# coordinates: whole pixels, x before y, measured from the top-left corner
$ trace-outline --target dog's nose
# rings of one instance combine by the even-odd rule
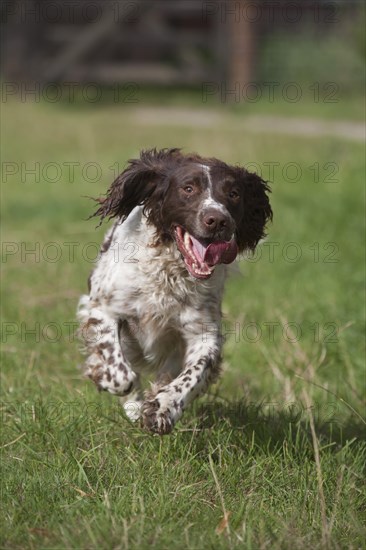
[[[227,216],[223,213],[217,210],[212,209],[204,213],[203,220],[204,225],[211,231],[215,231],[219,230],[224,229],[228,226],[229,221]]]

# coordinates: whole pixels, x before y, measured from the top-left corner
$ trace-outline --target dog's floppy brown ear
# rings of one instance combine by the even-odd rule
[[[238,246],[240,251],[249,250],[253,251],[260,240],[266,236],[265,229],[267,222],[273,218],[273,215],[268,196],[271,191],[269,185],[261,177],[254,173],[249,172],[241,167],[239,177],[242,184],[243,200],[243,216],[238,228],[236,237]]]
[[[111,185],[107,193],[106,197],[97,199],[99,206],[93,216],[100,216],[102,222],[105,217],[111,218],[118,217],[124,220],[136,206],[146,204],[158,186],[165,178],[169,162],[180,155],[179,149],[163,149],[158,152],[155,148],[150,150],[142,151],[139,159],[133,159],[128,161],[129,166],[119,175]]]

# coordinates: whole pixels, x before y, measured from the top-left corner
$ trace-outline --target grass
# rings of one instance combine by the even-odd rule
[[[138,123],[131,116],[133,105],[109,105],[78,110],[66,106],[8,102],[2,106],[4,143],[3,163],[2,396],[2,548],[58,549],[63,548],[244,548],[248,549],[271,548],[365,548],[365,500],[363,482],[365,454],[364,345],[364,252],[361,241],[364,159],[363,145],[335,138],[300,137],[242,132],[239,125],[223,121],[218,129]],[[78,295],[83,294],[95,251],[91,242],[99,243],[106,227],[94,230],[94,222],[85,221],[93,206],[85,197],[104,193],[113,176],[115,162],[121,167],[143,147],[177,145],[235,163],[280,162],[274,176],[272,201],[275,217],[268,239],[256,257],[239,263],[240,272],[231,276],[225,298],[225,372],[219,384],[189,410],[170,437],[153,437],[127,421],[112,396],[98,394],[76,369],[82,360],[72,331]],[[301,178],[295,183],[283,177],[283,169],[291,161],[301,168]],[[329,180],[325,163],[335,163],[339,172]],[[70,162],[76,163],[73,183],[69,172]],[[313,163],[319,162],[319,178],[314,177]],[[98,163],[99,175],[86,163]]]

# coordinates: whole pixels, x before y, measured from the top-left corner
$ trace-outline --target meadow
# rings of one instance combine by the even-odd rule
[[[365,501],[364,480],[365,444],[364,291],[363,205],[364,143],[339,136],[278,134],[270,125],[260,133],[245,126],[246,111],[221,109],[218,121],[208,115],[202,122],[193,105],[191,118],[169,116],[148,119],[137,104],[77,105],[7,101],[2,106],[3,124],[2,165],[2,429],[1,454],[2,476],[1,549],[111,548],[260,549],[365,549]],[[94,207],[90,197],[101,196],[128,159],[137,156],[140,148],[182,146],[182,149],[261,169],[265,179],[271,179],[274,220],[267,238],[254,257],[240,260],[228,283],[225,296],[223,332],[227,336],[222,379],[186,413],[170,437],[152,436],[126,419],[116,399],[98,393],[77,367],[83,362],[75,334],[75,311],[79,295],[86,292],[88,276],[107,225],[97,229],[95,220],[87,220]],[[326,106],[327,120],[342,118],[338,105]],[[345,115],[353,110],[350,101]]]

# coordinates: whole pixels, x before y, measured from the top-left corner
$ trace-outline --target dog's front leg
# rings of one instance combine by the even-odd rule
[[[79,317],[82,322],[80,329],[81,335],[85,343],[88,356],[85,365],[85,374],[94,381],[98,389],[107,391],[115,395],[124,396],[130,393],[133,388],[135,388],[138,382],[138,377],[132,370],[124,354],[119,341],[119,322],[110,316],[100,307],[91,307],[89,302],[88,304],[81,303],[79,307]]]
[[[172,382],[151,392],[142,406],[143,425],[150,431],[162,435],[169,433],[173,428],[175,424],[181,417],[185,409],[197,396],[205,391],[210,383],[216,379],[220,372],[221,352],[221,338],[218,327],[214,327],[213,333],[196,335],[195,339],[190,337],[187,343],[186,357],[183,370]]]

